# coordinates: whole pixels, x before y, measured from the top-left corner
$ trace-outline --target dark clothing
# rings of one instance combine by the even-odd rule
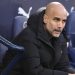
[[[19,64],[22,68],[22,70],[15,69],[12,71],[16,71],[13,73],[10,74],[13,75],[68,75],[67,71],[68,63],[68,59],[66,45],[66,40],[63,35],[62,33],[59,38],[54,38],[45,31],[43,26],[44,24],[42,20],[43,20],[43,13],[41,13],[40,12],[39,17],[37,17],[37,21],[35,16],[34,14],[33,18],[34,16],[34,21],[32,21],[33,19],[31,21],[31,17],[28,22],[28,27],[24,30],[22,32],[15,40],[15,43],[23,46],[26,48],[25,55],[25,59]],[[52,46],[51,41],[53,38],[53,42],[54,42]],[[20,74],[16,74],[16,72],[20,72],[18,73]],[[21,72],[23,73],[20,73]]]

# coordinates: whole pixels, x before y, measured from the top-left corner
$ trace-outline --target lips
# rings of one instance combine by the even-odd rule
[[[56,32],[61,32],[61,30],[53,30]]]

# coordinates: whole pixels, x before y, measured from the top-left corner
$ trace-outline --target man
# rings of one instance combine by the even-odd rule
[[[22,70],[18,70],[22,72],[19,74],[11,74],[14,75],[75,75],[75,74],[69,74],[69,72],[67,68],[68,68],[68,58],[66,44],[66,40],[63,34],[62,33],[63,29],[65,26],[65,25],[67,18],[68,13],[64,6],[61,3],[57,2],[52,2],[48,4],[45,11],[39,13],[38,17],[36,17],[34,17],[38,15],[34,15],[34,16],[29,18],[28,23],[28,27],[21,32],[19,36],[15,39],[15,43],[20,45],[24,46],[26,50],[24,54],[25,58],[21,64]],[[17,73],[18,69],[17,71],[15,68],[14,72],[16,70],[16,73]],[[37,20],[35,19],[37,18]]]

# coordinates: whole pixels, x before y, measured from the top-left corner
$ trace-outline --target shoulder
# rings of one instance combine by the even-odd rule
[[[21,45],[28,42],[33,42],[36,38],[36,36],[34,32],[28,27],[24,29],[13,41],[13,43],[20,45]]]

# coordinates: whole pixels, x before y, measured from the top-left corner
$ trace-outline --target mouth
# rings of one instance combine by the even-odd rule
[[[61,32],[63,30],[53,30],[57,32]]]
[[[59,34],[63,31],[59,30],[54,30],[54,32],[57,34]]]

